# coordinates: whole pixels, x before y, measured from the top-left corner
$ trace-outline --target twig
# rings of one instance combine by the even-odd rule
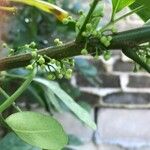
[[[10,97],[0,86],[0,91],[4,96],[4,97],[8,99]],[[21,109],[17,106],[15,102],[13,102],[12,106],[19,112],[21,112]]]
[[[24,82],[18,89],[14,94],[7,98],[7,100],[3,102],[0,106],[0,113],[1,113],[13,104],[18,97],[25,91],[32,81],[35,76],[35,71],[32,71],[32,72]]]

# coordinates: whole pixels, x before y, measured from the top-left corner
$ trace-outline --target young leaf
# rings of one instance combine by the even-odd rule
[[[59,103],[56,97],[52,91],[48,88],[45,88],[44,94],[46,98],[47,103],[50,104],[51,103],[58,112],[62,112],[63,111],[62,108],[61,108]]]
[[[41,106],[45,107],[45,105],[44,101],[38,92],[38,90],[31,84],[28,88],[29,92],[31,92],[33,98],[34,97],[41,105]]]
[[[150,1],[148,0],[136,0],[135,3],[134,3],[129,7],[132,9],[134,9],[141,6],[144,6],[144,10],[143,8],[142,11],[138,11],[137,13],[141,18],[141,20],[142,18],[144,22],[145,20],[145,22],[149,20],[150,18]]]
[[[68,12],[67,12],[64,10],[55,5],[52,4],[48,2],[46,2],[42,0],[8,0],[13,2],[22,3],[28,5],[33,6],[44,11],[48,13],[52,13],[53,14],[61,21],[65,18],[67,18],[69,16]]]
[[[86,110],[85,110],[74,101],[66,92],[62,90],[58,84],[52,81],[48,81],[44,79],[40,78],[36,78],[33,80],[42,84],[48,88],[52,91],[53,91],[53,93],[57,95],[60,99],[74,114],[81,120],[90,127],[94,129],[95,131],[96,127],[95,123],[91,120],[90,116]]]
[[[33,112],[21,112],[13,114],[6,119],[6,122],[13,131],[24,141],[34,146],[41,147],[39,148],[46,149],[54,149],[58,150],[63,148],[67,143],[68,139],[61,125],[53,118],[49,116],[48,116]]]
[[[113,9],[112,16],[113,17],[114,17],[116,13],[120,11],[124,8],[130,5],[136,1],[134,0],[112,0]]]
[[[17,8],[13,7],[10,7],[0,6],[0,10],[2,11],[13,12],[13,13],[17,11]]]
[[[11,150],[9,149],[14,150],[40,150],[40,149],[27,144],[27,143],[24,142],[13,133],[10,133],[6,135],[0,142],[0,149],[3,150]]]

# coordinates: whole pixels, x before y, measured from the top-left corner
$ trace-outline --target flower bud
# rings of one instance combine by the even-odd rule
[[[37,55],[37,52],[35,51],[34,50],[31,54],[34,59]]]
[[[31,42],[29,46],[32,48],[33,48],[37,45],[36,44],[35,42]]]
[[[30,65],[26,66],[26,69],[31,70],[33,70],[33,65]]]
[[[38,61],[39,64],[41,65],[45,63],[45,58],[44,60],[43,56],[40,56],[39,60]]]
[[[88,53],[87,48],[86,50],[85,48],[81,50],[81,54],[83,55],[87,55]]]
[[[64,18],[62,22],[64,23],[62,24],[66,24],[65,25],[69,23],[69,19],[68,18]]]
[[[106,61],[110,59],[111,57],[111,52],[107,50],[106,52],[105,50],[103,57],[104,55],[104,58]]]
[[[56,79],[55,75],[51,73],[52,74],[50,74],[46,77],[50,80],[55,80]]]
[[[92,24],[90,23],[89,22],[86,26],[87,31],[88,30],[91,30],[92,28]]]
[[[73,73],[72,69],[68,69],[65,74],[65,78],[68,79],[70,79],[72,75],[72,71]]]

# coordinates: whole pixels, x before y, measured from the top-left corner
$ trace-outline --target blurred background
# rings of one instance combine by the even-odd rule
[[[20,99],[22,100],[18,102],[19,106],[26,110],[33,110],[48,113],[52,113],[61,123],[66,131],[69,135],[69,143],[68,150],[150,150],[150,90],[150,75],[142,70],[137,73],[133,73],[134,63],[123,55],[120,50],[113,50],[111,59],[107,61],[100,57],[100,58],[97,62],[89,56],[85,57],[79,56],[75,58],[75,71],[70,81],[63,79],[56,82],[83,107],[90,112],[93,119],[97,124],[98,128],[96,132],[95,132],[88,128],[82,123],[63,106],[63,104],[59,104],[62,108],[61,113],[49,103],[51,98],[48,94],[44,93],[42,87],[34,84],[31,85],[28,90]],[[47,14],[32,7],[24,7],[19,5],[19,11],[15,14],[0,12],[0,43],[6,42],[10,47],[15,49],[27,43],[36,42],[38,49],[50,46],[52,46],[55,38],[59,38],[64,42],[73,40],[75,37],[74,27],[71,25],[67,26],[58,21],[54,16]],[[78,11],[82,9],[87,11],[89,7],[89,1],[87,0],[82,1],[76,0],[46,0],[56,4],[69,12],[73,17],[78,18]],[[135,14],[121,21],[117,25],[117,30],[122,31],[142,26],[143,22]],[[0,82],[11,94],[18,86],[18,81],[9,79],[6,81],[0,81]],[[107,23],[111,13],[111,5],[108,0],[105,0],[105,16],[100,25]],[[8,53],[8,49],[3,49],[1,46],[0,57],[6,56]],[[24,69],[15,69],[10,71],[17,74],[24,74]],[[1,138],[8,132],[1,128]],[[14,109],[8,111],[6,114],[10,114]],[[44,105],[41,104],[41,100],[44,101]]]

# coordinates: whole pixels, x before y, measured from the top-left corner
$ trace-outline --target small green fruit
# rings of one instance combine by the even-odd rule
[[[68,18],[64,18],[66,19],[63,19],[62,23],[63,21],[63,25],[64,23],[65,25],[69,23],[69,19]]]
[[[24,47],[27,49],[30,48],[30,45],[27,44],[26,43]]]
[[[33,65],[30,65],[26,66],[26,69],[31,70],[33,70]]]
[[[107,47],[109,47],[111,43],[109,42],[111,41],[107,41],[103,44]]]
[[[61,79],[63,78],[63,74],[58,74],[58,78]]]
[[[107,41],[107,37],[106,36],[102,36],[100,40],[104,45]]]
[[[81,50],[81,54],[83,55],[87,55],[88,53],[87,48],[86,50],[85,48]]]
[[[104,58],[106,61],[110,59],[111,57],[111,52],[107,50],[106,52],[105,50],[103,57],[104,55]]]
[[[73,73],[72,69],[68,69],[65,74],[65,78],[68,79],[70,79],[72,75],[72,71]]]
[[[92,24],[90,23],[89,22],[86,26],[87,31],[88,30],[91,30],[92,28]]]
[[[86,32],[82,32],[82,36],[85,37],[89,36],[88,35],[88,33]]]
[[[55,44],[58,44],[60,41],[57,37],[54,41]]]
[[[53,64],[57,63],[56,62],[56,60],[55,59],[51,59],[50,63]]]
[[[109,36],[107,37],[110,42],[112,40],[112,36]]]
[[[43,64],[40,66],[42,70],[44,70],[46,66],[47,65]]]
[[[111,29],[113,33],[117,33],[117,29],[115,27],[111,27],[113,28]]]
[[[35,51],[34,50],[31,54],[34,59],[37,55],[37,52]]]
[[[52,74],[50,74],[46,77],[50,80],[55,80],[56,79],[55,75],[51,73]]]
[[[43,56],[39,56],[41,57],[39,58],[38,62],[40,65],[45,64],[45,58],[44,60]]]
[[[33,48],[37,45],[36,44],[35,42],[31,42],[29,46],[32,48]]]

